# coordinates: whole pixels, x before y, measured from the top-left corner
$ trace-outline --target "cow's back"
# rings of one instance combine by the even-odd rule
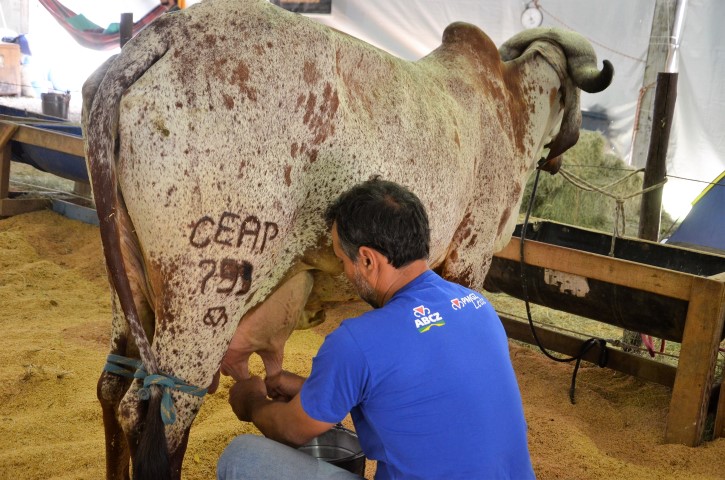
[[[499,123],[502,109],[481,97],[479,81],[468,70],[467,59],[441,61],[435,54],[419,62],[405,62],[357,40],[261,1],[205,2],[177,15],[187,15],[171,33],[170,49],[126,92],[121,106],[119,180],[128,210],[148,258],[167,276],[198,279],[185,293],[187,298],[207,297],[209,309],[220,300],[210,293],[211,278],[202,284],[214,261],[218,268],[225,259],[253,266],[253,281],[246,298],[249,306],[265,296],[289,267],[324,236],[323,212],[330,200],[354,183],[376,174],[409,186],[426,202],[433,226],[432,259],[441,259],[474,191],[478,190],[476,170],[482,161],[482,120]],[[507,159],[513,155],[505,141],[498,150],[486,158]],[[496,82],[498,72],[492,69],[487,82]],[[238,313],[244,302],[229,311]]]

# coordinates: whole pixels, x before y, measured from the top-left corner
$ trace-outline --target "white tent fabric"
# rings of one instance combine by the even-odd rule
[[[679,72],[678,93],[668,158],[668,173],[672,176],[664,190],[664,207],[675,217],[682,215],[703,187],[725,169],[725,89],[721,88],[725,77],[725,29],[719,24],[725,17],[725,3],[718,0],[689,0],[679,50]],[[542,26],[572,29],[590,39],[600,60],[608,59],[615,65],[615,78],[609,89],[597,94],[582,93],[582,108],[592,112],[605,113],[609,120],[607,135],[616,153],[628,161],[639,94],[642,84],[656,0],[609,0],[605,1],[557,0],[538,0],[544,15]],[[411,60],[420,58],[438,46],[443,29],[452,21],[466,21],[479,26],[499,45],[524,28],[519,18],[529,2],[518,0],[332,0],[332,15],[311,15],[314,19],[364,40],[397,56]],[[658,38],[653,42],[669,42],[669,38]]]
[[[633,2],[629,0],[609,0],[605,2],[582,2],[575,0],[540,0],[540,6],[545,10],[543,25],[571,29],[581,33],[591,41],[600,59],[609,59],[615,66],[615,78],[611,87],[603,92],[595,94],[582,93],[582,109],[605,113],[612,119],[612,141],[622,156],[628,152],[639,90],[641,86],[650,34],[650,27],[654,10],[654,0]],[[422,57],[439,45],[442,32],[452,21],[465,21],[480,26],[498,46],[523,29],[520,19],[526,3],[519,1],[488,1],[398,0],[394,2],[379,0],[333,0],[332,14],[313,16],[316,20],[360,38],[397,56],[412,60]],[[613,30],[621,33],[612,35]]]

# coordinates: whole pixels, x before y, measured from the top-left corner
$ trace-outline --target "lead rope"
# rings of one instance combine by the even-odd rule
[[[138,390],[137,395],[140,400],[144,401],[150,398],[149,386],[156,385],[162,388],[163,393],[160,412],[164,425],[172,425],[176,419],[176,412],[170,390],[172,389],[196,396],[203,397],[207,392],[207,388],[201,388],[193,386],[171,375],[159,374],[148,374],[140,360],[113,354],[109,354],[107,358],[107,362],[104,367],[104,371],[129,378],[143,379],[143,387]]]
[[[615,246],[616,239],[625,234],[626,221],[625,217],[624,202],[636,196],[644,194],[663,187],[667,181],[667,177],[661,182],[636,192],[623,196],[619,196],[609,192],[607,190],[623,182],[629,178],[646,170],[644,169],[633,170],[627,175],[605,186],[599,187],[588,182],[584,179],[563,168],[559,168],[559,173],[562,177],[576,187],[582,190],[592,192],[597,192],[611,198],[615,201],[615,209],[612,238],[610,249],[609,256],[614,256]]]
[[[557,357],[549,353],[544,347],[539,339],[532,319],[526,278],[525,257],[524,258],[525,251],[524,247],[526,239],[526,233],[539,180],[540,169],[537,169],[535,179],[530,197],[524,222],[521,233],[520,250],[520,269],[522,289],[529,325],[536,344],[544,355],[556,362],[564,363],[575,362],[569,393],[570,403],[575,404],[575,394],[576,378],[582,358],[595,345],[599,347],[600,353],[598,358],[597,365],[601,368],[606,367],[608,360],[608,350],[604,339],[593,337],[583,342],[578,355],[564,358]]]

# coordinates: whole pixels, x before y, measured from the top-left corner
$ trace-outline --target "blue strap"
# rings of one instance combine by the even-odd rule
[[[107,362],[104,367],[104,371],[129,378],[144,378],[147,374],[143,366],[143,364],[140,360],[124,357],[119,355],[109,354],[107,358]]]
[[[149,375],[144,368],[143,363],[137,359],[133,359],[113,354],[109,354],[107,358],[107,362],[104,367],[104,371],[129,378],[143,379],[143,388],[139,389],[138,396],[140,400],[148,400],[150,396],[149,388],[154,384],[162,389],[161,416],[165,425],[169,425],[174,423],[176,419],[176,414],[170,390],[173,389],[196,396],[202,397],[207,393],[207,389],[193,386],[171,375],[159,374],[155,374]]]

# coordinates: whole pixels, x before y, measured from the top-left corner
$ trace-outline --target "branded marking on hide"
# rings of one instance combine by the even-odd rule
[[[245,260],[239,261],[229,258],[225,258],[220,261],[206,259],[199,262],[199,265],[205,272],[201,281],[201,287],[200,292],[205,295],[208,282],[213,278],[216,284],[216,293],[225,294],[233,293],[238,296],[247,293],[251,287],[253,265]],[[237,284],[239,284],[239,289],[235,291]]]
[[[211,216],[205,216],[192,223],[189,239],[191,245],[197,248],[206,248],[212,243],[238,249],[242,247],[245,243],[249,244],[249,252],[258,254],[263,252],[268,242],[275,239],[279,232],[278,223],[260,220],[256,215],[248,215],[242,220],[241,216],[234,213],[225,211],[220,216],[217,222]]]
[[[203,319],[203,323],[210,326],[216,327],[220,325],[225,325],[228,320],[228,317],[226,312],[226,308],[222,306],[223,307],[215,307],[208,309]]]

